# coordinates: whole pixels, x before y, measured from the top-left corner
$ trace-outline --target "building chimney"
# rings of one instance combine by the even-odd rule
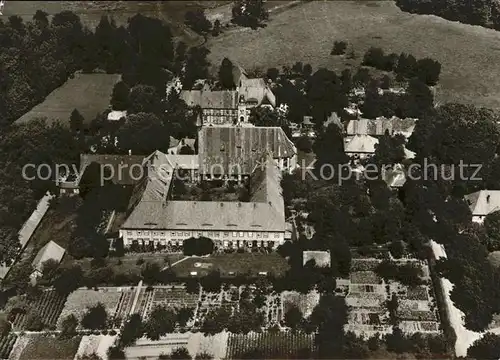
[[[130,148],[128,151],[128,155],[131,156],[132,154],[132,152]]]
[[[488,204],[490,200],[490,195],[487,195],[486,200]]]

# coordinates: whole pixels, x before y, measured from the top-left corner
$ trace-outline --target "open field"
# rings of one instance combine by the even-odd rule
[[[210,271],[219,270],[222,276],[232,276],[249,273],[255,276],[262,272],[273,273],[277,276],[283,274],[289,268],[286,260],[276,253],[265,254],[255,253],[233,253],[229,254],[219,254],[204,258],[193,257],[179,263],[172,268],[179,277],[189,277],[191,272],[197,272],[197,276],[202,276],[207,275]]]
[[[210,60],[217,68],[223,58],[227,57],[237,62],[247,69],[275,67],[292,64],[297,61],[311,64],[313,68],[326,67],[340,71],[348,65],[358,66],[365,51],[372,46],[382,47],[386,52],[409,52],[418,58],[431,57],[442,63],[441,80],[436,90],[438,102],[457,101],[491,107],[500,108],[500,67],[497,62],[500,57],[500,32],[480,27],[451,22],[434,16],[416,15],[402,12],[390,1],[312,1],[287,10],[273,16],[267,27],[253,31],[249,29],[236,29],[209,40],[208,46],[211,51]],[[355,60],[348,60],[343,57],[329,55],[335,40],[345,40],[349,42],[349,49],[353,48],[357,56]]]
[[[77,352],[81,338],[82,337],[77,337],[67,340],[60,340],[55,337],[39,335],[29,335],[29,341],[20,356],[19,360],[72,360]]]
[[[28,122],[35,118],[46,117],[48,121],[59,120],[64,124],[69,124],[70,113],[76,108],[83,116],[87,124],[94,119],[97,114],[107,109],[109,105],[110,99],[114,85],[120,80],[121,76],[116,74],[81,74],[77,73],[74,77],[49,94],[43,102],[37,105],[17,120],[16,124]]]

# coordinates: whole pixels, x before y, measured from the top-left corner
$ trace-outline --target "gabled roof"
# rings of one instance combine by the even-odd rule
[[[367,119],[351,120],[347,125],[347,129],[346,131],[348,136],[357,135],[362,135],[381,136],[385,134],[386,130],[388,131],[390,135],[401,134],[408,138],[412,134],[415,127],[416,121],[415,119],[401,119],[396,117],[388,118],[381,117],[376,119]]]
[[[189,107],[199,106],[203,109],[237,109],[238,105],[237,98],[237,92],[233,90],[209,91],[197,90],[185,90],[180,92],[180,96],[186,103]]]
[[[269,104],[275,107],[276,105],[276,97],[268,86],[263,78],[255,78],[251,79],[242,79],[238,94],[240,103],[248,103],[252,105],[259,106],[263,104]]]
[[[38,252],[32,264],[34,269],[41,272],[43,269],[43,263],[48,260],[52,259],[60,263],[66,251],[65,249],[53,241],[50,241]]]
[[[500,190],[483,190],[476,192],[472,193],[464,197],[468,204],[471,210],[473,216],[485,216],[489,214],[500,210]]]
[[[253,179],[254,185],[251,191],[251,202],[223,202],[201,201],[167,201],[166,195],[171,183],[160,183],[148,178],[146,184],[139,184],[137,192],[139,196],[134,201],[133,210],[123,225],[122,229],[168,229],[209,231],[213,230],[224,231],[285,231],[284,204],[279,188],[280,178],[280,173],[273,161],[268,159],[262,169],[257,169]],[[159,162],[163,161],[158,153]]]
[[[221,126],[219,127],[207,127],[201,128],[198,135],[199,143],[199,154],[202,173],[225,174],[232,175],[236,174],[247,175],[251,174],[264,154],[271,153],[273,158],[291,158],[296,152],[295,147],[280,127],[250,127],[228,126]]]
[[[378,144],[378,139],[368,135],[357,135],[345,138],[345,153],[364,153],[371,154],[375,153],[375,145]]]

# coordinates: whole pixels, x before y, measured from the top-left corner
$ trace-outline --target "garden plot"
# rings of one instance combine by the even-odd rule
[[[183,285],[179,285],[175,286],[159,286],[152,289],[141,289],[138,300],[135,312],[136,313],[141,315],[143,319],[147,319],[152,310],[157,306],[163,306],[169,308],[182,308],[186,307],[195,309],[198,306],[199,294],[192,294],[188,293]]]
[[[266,359],[306,358],[310,358],[311,353],[315,352],[314,343],[314,334],[304,334],[297,331],[292,332],[273,332],[251,333],[246,335],[240,334],[230,334],[229,338],[227,359],[231,359],[254,358],[256,356],[249,357],[252,352],[256,351]]]
[[[18,338],[16,334],[11,333],[7,335],[0,337],[0,359],[8,359],[11,352]]]
[[[12,321],[13,328],[16,330],[25,330],[26,320],[28,315],[32,310],[37,314],[44,325],[48,328],[55,328],[59,317],[63,309],[65,303],[66,297],[61,295],[54,291],[44,291],[40,296],[33,300],[27,301],[23,307],[23,311],[19,311],[14,317]],[[18,307],[19,305],[13,304],[12,306]],[[7,304],[8,308],[12,304]]]
[[[286,291],[282,293],[283,306],[284,308],[284,313],[286,313],[292,306],[296,306],[302,313],[305,318],[310,316],[314,308],[318,305],[320,298],[320,294],[316,291],[312,291],[307,294],[303,294],[293,291]]]
[[[378,277],[374,270],[381,261],[374,259],[352,259],[351,272],[349,280],[344,279],[337,281],[337,292],[347,289],[346,302],[350,309],[348,323],[345,327],[345,331],[351,331],[365,338],[372,336],[376,333],[384,334],[391,333],[393,328],[389,321],[390,317],[387,307],[387,301],[391,299],[392,295],[396,295],[398,302],[398,307],[396,311],[396,316],[402,331],[410,335],[417,332],[428,333],[436,333],[440,332],[438,315],[431,287],[427,284],[413,287],[406,286],[395,281],[386,282]],[[400,264],[411,262],[421,267],[424,280],[429,280],[429,269],[426,263],[415,259],[405,259],[396,261]]]
[[[73,314],[80,320],[82,319],[88,308],[96,305],[102,303],[108,314],[108,319],[115,319],[118,314],[123,314],[123,311],[122,298],[129,298],[130,294],[135,294],[134,290],[128,287],[124,288],[109,287],[98,290],[79,289],[70,294],[62,311],[58,321],[59,324],[66,316]]]
[[[283,302],[281,294],[271,294],[267,298],[265,309],[265,320],[268,326],[279,325],[283,319],[284,315],[283,310]]]

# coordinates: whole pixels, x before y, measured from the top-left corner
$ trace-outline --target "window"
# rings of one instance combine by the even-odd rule
[[[268,233],[264,233],[263,236],[264,238],[268,238],[269,234]]]
[[[142,232],[141,231],[137,231],[137,235],[140,236],[142,235]]]
[[[161,236],[165,236],[165,232],[163,231],[160,232]]]
[[[280,234],[279,233],[275,233],[274,237],[277,238],[279,238]]]
[[[253,233],[251,232],[249,232],[248,235],[249,237],[253,237]]]
[[[257,238],[261,238],[261,234],[257,232],[256,235]]]
[[[153,231],[152,234],[154,236],[158,235],[157,234],[157,232]]]
[[[171,236],[175,236],[176,234],[176,232],[171,232]]]
[[[220,237],[220,232],[214,232],[214,236],[216,237]]]
[[[244,237],[244,232],[240,232],[239,235],[240,237]]]
[[[191,235],[190,234],[189,232],[185,232],[184,235],[185,236],[187,237]]]
[[[237,237],[238,235],[238,233],[237,232],[233,232],[232,235],[233,237]]]
[[[229,236],[229,232],[224,232],[224,237],[228,237]]]
[[[149,231],[144,231],[144,235],[147,235],[145,236],[149,235]]]
[[[127,231],[126,234],[128,235],[132,235],[132,231]]]
[[[211,237],[209,236],[213,236],[213,232],[208,232],[208,236]]]
[[[183,232],[178,232],[178,236],[183,236]]]

